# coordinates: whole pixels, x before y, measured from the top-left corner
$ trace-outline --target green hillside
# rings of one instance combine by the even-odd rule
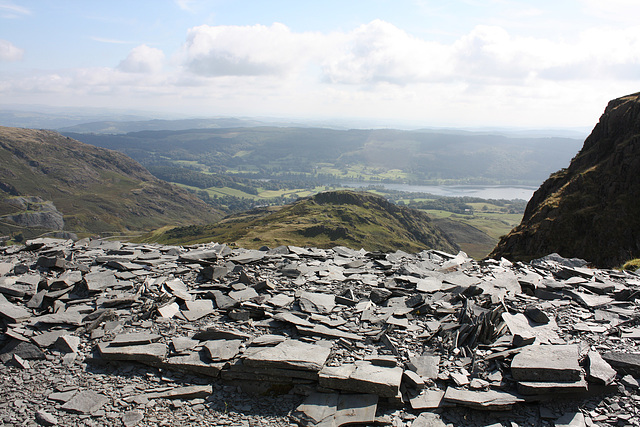
[[[16,222],[17,215],[42,212],[41,205],[50,211],[56,210],[62,214],[64,222],[62,230],[81,234],[128,234],[148,231],[164,225],[182,225],[216,221],[222,215],[185,190],[157,179],[138,163],[118,152],[87,145],[51,131],[0,127],[0,233],[12,235],[19,232],[34,233],[28,222]],[[54,228],[58,228],[53,225],[38,231]]]
[[[437,227],[425,213],[395,205],[376,195],[347,191],[335,191],[321,193],[286,206],[259,209],[229,217],[216,224],[173,228],[146,235],[143,241],[170,244],[192,244],[204,242],[234,243],[244,248],[276,247],[280,245],[312,246],[322,248],[345,246],[357,249],[363,248],[370,251],[399,251],[416,252],[432,248],[455,253],[460,249],[450,238]]]

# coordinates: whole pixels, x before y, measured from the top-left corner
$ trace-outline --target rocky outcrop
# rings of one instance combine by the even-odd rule
[[[62,230],[64,226],[63,214],[57,210],[53,202],[44,200],[37,196],[27,197],[20,197],[8,198],[6,203],[21,210],[13,215],[8,215],[4,218],[9,220],[22,227],[35,228],[40,228],[50,230]]]
[[[640,92],[611,101],[582,148],[568,167],[555,173],[536,191],[528,204],[521,224],[501,239],[489,257],[504,257],[510,259],[529,260],[555,252],[565,257],[579,257],[601,267],[612,267],[620,265],[630,259],[640,257]]]

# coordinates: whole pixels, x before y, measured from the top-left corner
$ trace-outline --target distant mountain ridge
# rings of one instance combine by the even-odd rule
[[[556,252],[565,257],[575,257],[582,258],[600,267],[616,267],[630,259],[640,257],[640,92],[610,101],[599,121],[579,152],[567,168],[552,174],[534,194],[528,204],[521,224],[504,237],[489,256],[528,260]]]
[[[89,234],[114,233],[126,233],[151,230],[166,224],[187,224],[209,222],[219,219],[222,215],[186,191],[156,178],[139,164],[121,153],[84,144],[52,131],[0,127],[0,223],[0,232],[18,232],[37,219],[38,215],[23,216],[25,221],[15,221],[16,215],[38,212],[63,213],[63,230]],[[55,219],[51,216],[49,223],[60,225]]]
[[[452,253],[459,251],[458,245],[423,212],[395,205],[381,197],[370,193],[350,191],[327,191],[282,207],[258,209],[226,218],[218,223],[201,226],[180,227],[148,235],[145,241],[175,244],[192,244],[211,241],[233,243],[241,247],[257,249],[264,245],[272,247],[283,245],[308,246],[327,248],[338,246],[386,252],[400,250],[413,253],[428,249],[436,249]]]
[[[553,172],[566,164],[581,145],[581,140],[569,138],[531,137],[512,138],[499,135],[464,133],[445,133],[434,131],[404,131],[389,129],[345,130],[314,128],[261,126],[248,128],[194,129],[175,131],[142,131],[115,135],[70,133],[66,135],[90,144],[123,152],[146,166],[192,162],[212,173],[232,173],[246,177],[260,179],[278,179],[287,174],[328,181],[333,176],[348,173],[352,180],[358,180],[359,173],[376,178],[415,183],[453,181],[457,183],[502,184],[539,184]]]

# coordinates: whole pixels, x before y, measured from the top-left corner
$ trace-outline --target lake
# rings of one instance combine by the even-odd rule
[[[462,197],[466,196],[487,199],[502,199],[509,200],[518,199],[529,200],[538,187],[528,186],[487,185],[444,185],[440,186],[426,185],[393,184],[383,183],[356,182],[348,182],[340,184],[347,187],[359,188],[366,187],[370,185],[380,185],[387,189],[401,191],[410,192],[429,193],[435,195],[453,197]]]

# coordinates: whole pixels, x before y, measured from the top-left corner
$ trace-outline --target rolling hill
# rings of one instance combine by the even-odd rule
[[[245,248],[275,247],[281,245],[312,246],[322,248],[341,246],[372,251],[396,251],[417,252],[427,249],[436,249],[455,253],[460,249],[448,235],[441,231],[425,213],[393,204],[381,197],[372,194],[349,191],[329,191],[302,199],[290,205],[258,209],[226,218],[218,223],[209,225],[182,227],[160,230],[145,237],[144,241],[172,244],[192,244],[212,241],[236,244]]]

